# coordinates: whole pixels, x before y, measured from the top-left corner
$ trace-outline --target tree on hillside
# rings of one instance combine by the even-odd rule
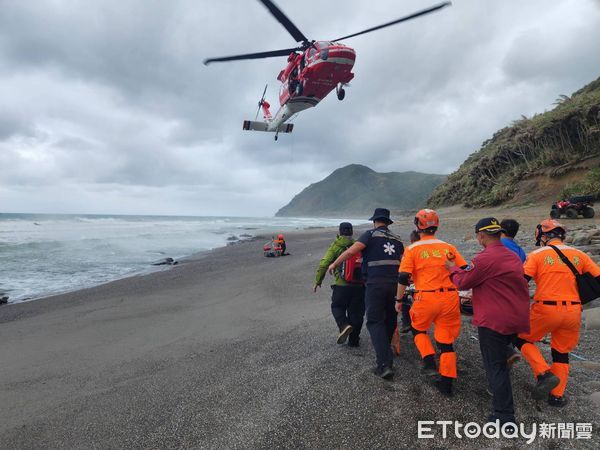
[[[561,104],[569,102],[571,99],[568,95],[562,94],[555,100],[556,101],[552,104],[557,105],[561,105]]]

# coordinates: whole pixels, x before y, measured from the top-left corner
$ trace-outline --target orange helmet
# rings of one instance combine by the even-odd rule
[[[542,235],[548,235],[554,237],[558,237],[564,239],[566,232],[566,227],[556,220],[552,219],[546,219],[537,225],[535,234],[536,242],[536,246],[540,246]]]
[[[278,237],[279,240],[284,240],[284,236],[283,234],[279,234]]]
[[[429,209],[423,209],[416,213],[415,217],[414,222],[418,230],[423,230],[435,227],[435,228],[439,227],[439,217],[437,213],[433,210]]]

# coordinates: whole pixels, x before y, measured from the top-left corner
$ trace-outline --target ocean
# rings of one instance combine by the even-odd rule
[[[226,245],[236,238],[244,239],[254,235],[276,233],[322,226],[337,226],[341,219],[277,218],[208,217],[91,215],[0,214],[0,292],[9,296],[9,302],[20,302],[93,286],[128,276],[163,269],[169,266],[153,266],[152,263],[168,257],[176,260],[197,253]],[[257,252],[262,251],[262,242],[257,242]]]

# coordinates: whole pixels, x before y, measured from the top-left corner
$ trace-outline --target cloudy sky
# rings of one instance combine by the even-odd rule
[[[34,212],[269,216],[309,184],[350,163],[362,163],[378,171],[417,171],[449,174],[493,132],[521,116],[550,109],[559,94],[569,94],[600,75],[600,0],[454,0],[454,6],[416,20],[345,41],[356,50],[355,78],[341,103],[332,95],[296,119],[294,133],[273,141],[273,134],[241,131],[242,120],[253,118],[263,86],[268,82],[267,100],[276,105],[277,74],[285,64],[285,58],[202,65],[203,58],[292,47],[295,41],[257,0],[89,0],[0,0],[0,212]],[[437,0],[303,0],[275,0],[301,31],[311,39],[328,40],[380,24],[435,4]]]

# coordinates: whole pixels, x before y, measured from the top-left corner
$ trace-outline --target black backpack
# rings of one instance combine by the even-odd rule
[[[567,265],[574,275],[576,280],[578,291],[582,305],[588,303],[600,297],[600,283],[588,272],[581,274],[579,272],[562,252],[554,245],[549,245],[559,256],[562,261]]]

